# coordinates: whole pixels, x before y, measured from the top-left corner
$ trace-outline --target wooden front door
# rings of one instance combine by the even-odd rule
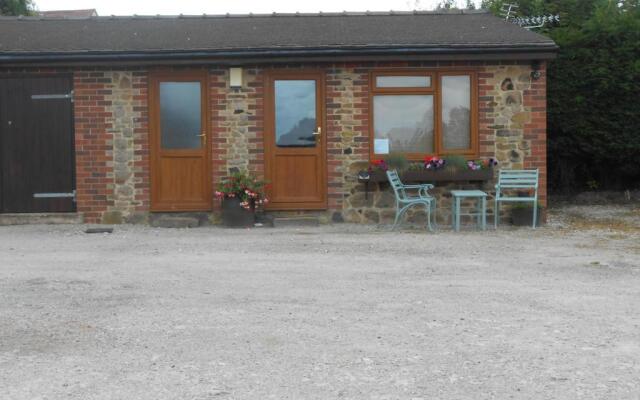
[[[70,76],[27,76],[11,78],[0,78],[0,212],[9,213],[65,212],[75,212],[74,125],[73,127],[72,80]]]
[[[212,209],[208,123],[207,112],[207,81],[206,70],[193,72],[172,72],[151,74],[149,84],[149,104],[151,160],[151,211],[207,211]]]
[[[324,124],[324,99],[323,90],[324,86],[323,73],[314,71],[272,71],[268,76],[266,88],[267,94],[265,129],[265,173],[268,183],[269,209],[284,210],[325,209],[327,205],[326,164],[326,144]]]

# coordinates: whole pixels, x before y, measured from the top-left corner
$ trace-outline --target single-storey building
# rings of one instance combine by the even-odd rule
[[[541,177],[540,200],[546,202],[546,64],[558,49],[552,40],[482,11],[435,12],[344,13],[153,17],[144,16],[68,18],[0,17],[0,213],[72,212],[81,215],[87,223],[145,222],[154,213],[215,211],[219,204],[212,194],[216,184],[235,170],[247,170],[269,181],[269,212],[313,214],[329,219],[359,222],[386,220],[394,215],[389,192],[376,188],[367,193],[356,175],[372,161],[389,153],[402,153],[412,160],[423,160],[425,156],[458,154],[469,159],[496,158],[501,168],[539,168]],[[446,205],[446,185],[436,191]]]

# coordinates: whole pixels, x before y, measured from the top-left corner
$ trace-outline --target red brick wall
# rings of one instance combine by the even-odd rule
[[[530,63],[484,63],[480,62],[436,63],[396,63],[319,64],[303,66],[307,68],[323,68],[325,72],[328,208],[343,214],[354,207],[350,200],[362,190],[356,179],[358,169],[366,168],[369,161],[369,72],[372,68],[464,66],[478,70],[479,98],[479,148],[481,157],[494,157],[498,155],[506,159],[502,167],[525,168],[539,168],[541,172],[540,200],[546,204],[546,65],[541,65],[541,79],[527,81],[531,68]],[[111,100],[113,93],[112,71],[120,71],[131,76],[134,160],[133,164],[135,197],[133,209],[143,214],[149,211],[150,200],[147,89],[147,71],[138,68],[116,69],[95,69],[74,70],[76,159],[78,212],[83,213],[87,222],[100,222],[106,213],[119,208],[112,196],[116,186],[113,167],[114,147],[112,131],[115,119]],[[228,174],[230,167],[246,168],[259,176],[264,175],[264,72],[267,67],[244,66],[244,86],[240,89],[230,89],[228,85],[228,67],[209,67],[209,96],[212,167],[212,181],[214,186]],[[506,95],[522,96],[516,111],[503,108]],[[507,75],[515,83],[514,92],[501,90],[501,84]],[[13,72],[49,73],[55,70],[17,70]],[[285,68],[298,69],[301,65],[290,65]],[[500,137],[505,134],[510,136],[508,141]],[[520,113],[516,124],[514,113]]]
[[[499,157],[502,168],[525,169],[539,168],[540,172],[540,182],[539,197],[541,204],[547,206],[546,125],[546,66],[543,62],[539,67],[540,76],[537,80],[531,77],[532,70],[530,64],[504,63],[484,66],[478,75],[479,95],[479,152],[481,157],[495,157],[501,154],[501,134],[510,136],[509,143],[519,147],[512,149],[522,154],[520,158],[512,159],[506,156]],[[508,95],[517,100],[512,107],[506,107],[504,103]],[[510,79],[513,89],[506,87],[505,79]]]
[[[328,188],[328,206],[330,210],[341,210],[344,205],[344,199],[349,196],[350,185],[344,181],[350,175],[349,166],[351,162],[369,158],[369,69],[347,64],[338,64],[327,69],[325,97],[326,95],[326,112]]]
[[[540,170],[540,182],[539,197],[542,205],[547,206],[547,123],[546,70],[546,64],[541,64],[540,69],[541,77],[537,80],[533,80],[530,89],[524,90],[524,106],[530,108],[531,117],[531,121],[525,124],[524,129],[524,139],[531,141],[531,154],[524,159],[524,169],[537,168]]]
[[[112,171],[111,163],[112,159],[112,151],[111,136],[106,131],[111,127],[109,121],[112,114],[106,110],[112,103],[106,98],[112,94],[109,86],[111,82],[101,71],[75,71],[74,76],[75,101],[74,105],[75,121],[77,211],[84,214],[85,222],[94,223],[99,222],[103,213],[109,205],[108,198],[112,183],[108,176]]]
[[[211,69],[209,73],[209,98],[212,168],[212,178],[214,190],[219,182],[229,175],[230,168],[245,169],[259,177],[264,178],[264,139],[263,135],[264,123],[264,69],[255,67],[244,67],[243,72],[243,88],[229,88],[228,68],[219,68]],[[215,201],[214,207],[219,206],[219,202]]]
[[[148,212],[150,205],[150,154],[148,124],[148,75],[146,71],[133,71],[133,76],[132,87],[134,91],[133,96],[133,110],[135,114],[134,141],[134,163],[135,183],[136,199],[138,203],[135,209],[140,212]]]

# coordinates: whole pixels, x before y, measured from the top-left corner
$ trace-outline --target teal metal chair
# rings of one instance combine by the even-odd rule
[[[538,192],[539,172],[536,168],[535,170],[499,170],[498,182],[495,187],[496,189],[494,215],[494,225],[497,230],[499,219],[499,204],[502,202],[533,202],[533,220],[532,227],[536,229],[537,213],[537,200]],[[533,191],[534,195],[529,197],[511,196],[505,196],[503,192],[506,188],[506,191],[522,189],[528,189]]]
[[[396,170],[392,171],[387,171],[387,176],[395,195],[396,203],[396,214],[394,224],[392,229],[396,228],[400,220],[407,210],[414,206],[424,206],[427,214],[427,227],[429,231],[433,231],[432,222],[433,217],[435,226],[436,199],[433,196],[429,195],[428,190],[434,187],[432,184],[406,185],[402,183]],[[411,195],[407,194],[407,190],[416,191],[418,195]]]

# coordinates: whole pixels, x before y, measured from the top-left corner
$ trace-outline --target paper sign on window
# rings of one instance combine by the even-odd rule
[[[384,138],[386,139],[375,139],[374,144],[374,153],[377,154],[389,154],[389,139]]]

